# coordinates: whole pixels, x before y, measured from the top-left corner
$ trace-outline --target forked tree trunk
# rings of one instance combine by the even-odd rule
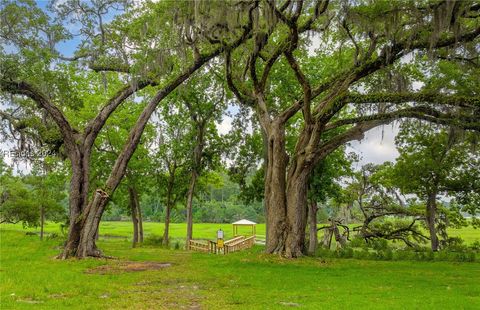
[[[309,242],[308,253],[313,256],[316,252],[318,244],[317,218],[318,206],[316,202],[317,201],[311,201],[308,206],[309,234]]]
[[[139,222],[137,214],[137,207],[136,194],[134,188],[130,187],[127,189],[129,190],[130,206],[131,217],[132,217],[133,230],[132,247],[136,247],[139,241]]]
[[[81,215],[86,203],[88,192],[88,180],[85,180],[86,176],[88,178],[88,171],[83,168],[84,161],[72,156],[70,160],[72,164],[72,177],[70,181],[69,200],[69,226],[67,240],[63,250],[59,257],[59,258],[64,259],[71,257],[76,256],[80,240],[82,225]]]
[[[77,257],[82,258],[91,256],[94,257],[98,257],[102,256],[101,251],[97,249],[95,241],[95,236],[98,230],[101,217],[109,200],[108,194],[101,189],[97,189],[94,194],[93,200],[91,202],[83,212],[83,217],[81,221],[81,227],[80,238],[76,254]]]
[[[305,235],[307,220],[307,199],[308,179],[310,166],[304,166],[304,158],[295,160],[296,165],[289,168],[287,181],[287,173],[288,157],[285,147],[285,126],[273,120],[268,126],[263,127],[267,135],[267,154],[265,184],[265,202],[267,231],[266,248],[266,253],[275,253],[283,255],[287,257],[298,257],[303,255],[306,250],[305,241]]]
[[[439,245],[439,241],[436,230],[436,193],[430,193],[427,199],[426,214],[426,221],[429,231],[431,242],[431,247],[432,251],[438,251]]]

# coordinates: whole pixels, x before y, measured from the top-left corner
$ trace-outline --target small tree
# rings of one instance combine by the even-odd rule
[[[65,190],[64,176],[61,171],[39,172],[39,169],[34,169],[32,174],[23,177],[19,176],[13,176],[10,168],[1,160],[0,165],[0,217],[2,223],[16,223],[21,222],[23,226],[36,227],[40,226],[40,239],[43,239],[44,233],[44,225],[46,220],[61,221],[65,220],[66,216],[66,212],[65,208],[62,204],[62,200],[66,197]]]
[[[441,223],[438,212],[438,199],[440,195],[458,196],[467,207],[475,196],[480,193],[480,159],[479,154],[470,150],[474,147],[471,143],[472,134],[462,133],[453,128],[449,130],[433,128],[420,123],[405,123],[395,141],[400,154],[394,167],[393,182],[401,189],[404,194],[414,194],[425,203],[425,217],[430,236],[432,251],[438,251],[441,242],[438,237],[439,229],[441,234],[446,238],[446,225]],[[475,216],[476,210],[471,206],[468,210]]]

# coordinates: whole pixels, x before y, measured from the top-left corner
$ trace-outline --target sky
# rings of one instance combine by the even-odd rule
[[[399,154],[396,149],[394,141],[396,134],[398,131],[398,126],[385,125],[387,126],[375,128],[366,133],[364,139],[352,142],[347,148],[347,152],[355,152],[361,157],[357,167],[358,168],[368,163],[380,164],[386,161],[394,162],[396,158]]]

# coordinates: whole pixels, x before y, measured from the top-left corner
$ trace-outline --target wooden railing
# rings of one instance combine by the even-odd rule
[[[236,241],[229,244],[225,244],[225,254],[234,252],[239,251],[253,247],[255,243],[255,236],[251,236],[247,238],[242,237],[242,239]]]
[[[203,241],[193,240],[189,240],[188,248],[189,250],[198,251],[206,253],[220,254],[221,253],[226,254],[250,248],[255,244],[255,236],[251,236],[246,238],[243,236],[238,236],[234,238],[226,241],[225,240],[223,250],[217,247],[217,243],[209,240]]]
[[[211,250],[210,240],[208,243],[192,240],[190,240],[189,243],[189,249],[191,250],[209,253]]]
[[[243,240],[246,238],[243,236],[237,236],[232,239],[230,239],[224,242],[225,245],[230,245],[237,242],[241,240]]]

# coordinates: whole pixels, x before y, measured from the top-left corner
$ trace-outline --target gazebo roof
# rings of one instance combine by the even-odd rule
[[[257,223],[250,221],[246,219],[242,219],[242,220],[237,221],[231,224],[236,225],[256,225]]]

